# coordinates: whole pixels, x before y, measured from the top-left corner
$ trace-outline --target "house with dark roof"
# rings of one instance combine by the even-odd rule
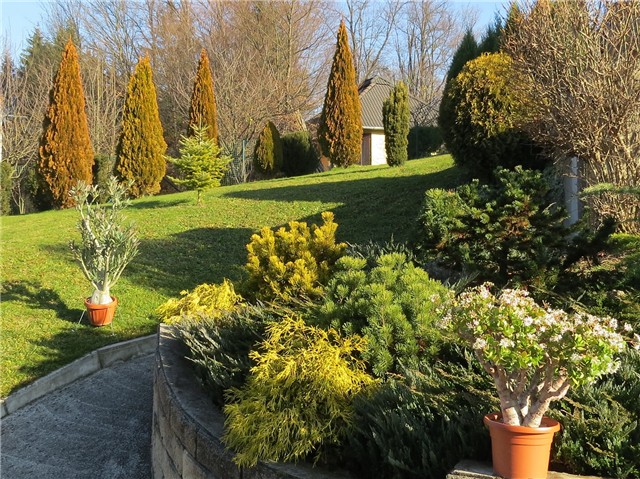
[[[364,80],[359,87],[359,93],[361,102],[363,134],[361,165],[377,165],[386,164],[385,137],[384,133],[382,109],[384,101],[389,98],[394,86],[391,82],[379,77]],[[421,107],[422,105],[420,101],[410,96],[409,99],[409,107],[412,112]]]

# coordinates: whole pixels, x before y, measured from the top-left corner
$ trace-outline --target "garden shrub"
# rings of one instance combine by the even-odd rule
[[[224,394],[228,389],[241,386],[246,382],[252,363],[249,357],[249,352],[264,339],[264,331],[268,323],[278,321],[284,313],[276,308],[271,308],[260,305],[243,305],[232,311],[212,316],[201,314],[195,317],[190,317],[177,324],[177,333],[189,349],[188,357],[195,365],[197,374],[205,389],[217,405],[224,406]]]
[[[354,402],[355,412],[354,427],[346,443],[351,457],[348,467],[364,478],[444,478],[456,463],[463,459],[490,460],[490,442],[488,433],[482,424],[481,417],[489,411],[498,410],[499,406],[493,394],[491,382],[471,355],[457,349],[455,360],[426,362],[421,365],[422,373],[415,372],[410,382],[393,380],[385,383],[369,396],[361,396]]]
[[[182,291],[180,299],[172,298],[157,308],[157,313],[161,321],[168,324],[175,324],[186,318],[194,320],[203,317],[217,318],[234,309],[242,302],[242,297],[235,292],[233,284],[229,280],[225,279],[222,284],[202,284],[198,286],[192,291]]]
[[[401,242],[396,242],[392,237],[389,241],[382,243],[375,242],[371,240],[365,243],[353,244],[348,244],[346,251],[347,256],[361,258],[366,260],[366,269],[369,270],[373,268],[377,265],[379,256],[394,253],[399,253],[404,255],[408,262],[413,262],[415,258],[414,252],[408,244]]]
[[[319,156],[311,141],[311,137],[308,131],[298,131],[281,136],[283,152],[283,165],[282,169],[287,176],[298,176],[313,173],[318,165],[319,161]]]
[[[452,192],[428,189],[420,218],[421,234],[417,246],[421,254],[428,260],[434,260],[465,272],[477,274],[478,281],[490,281],[500,286],[510,283],[532,283],[543,286],[548,282],[552,285],[569,243],[567,236],[570,231],[563,226],[564,212],[549,199],[549,189],[541,173],[516,167],[513,172],[499,167],[496,171],[497,185],[481,185],[477,180]]]
[[[541,168],[546,165],[541,155],[542,151],[521,129],[521,125],[534,118],[526,94],[526,87],[516,89],[514,85],[526,85],[526,81],[513,70],[511,57],[503,53],[485,54],[468,62],[451,83],[451,88],[447,93],[454,106],[455,121],[451,124],[451,138],[447,146],[457,165],[468,168],[474,175],[489,179],[494,169],[499,166],[511,168],[521,164],[526,168]]]
[[[629,348],[621,357],[621,366],[615,374],[606,376],[594,384],[574,389],[567,397],[553,408],[550,415],[562,423],[562,428],[554,442],[554,461],[574,473],[614,477],[622,479],[640,477],[640,351]]]
[[[328,281],[335,263],[344,253],[347,244],[336,242],[335,235],[337,225],[331,212],[323,212],[323,226],[312,225],[310,229],[306,223],[293,221],[289,223],[288,228],[282,227],[275,232],[268,228],[263,228],[259,234],[254,234],[247,246],[248,256],[245,268],[249,276],[246,285],[247,290],[258,299],[264,301],[278,300],[286,302],[303,297],[315,298],[321,294],[323,285]]]
[[[255,147],[254,156],[254,165],[256,169],[262,173],[273,174],[281,170],[283,162],[283,148],[281,138],[276,126],[268,120],[259,136]]]
[[[448,297],[448,289],[440,283],[429,278],[428,273],[409,262],[403,254],[387,254],[379,257],[374,268],[367,272],[365,259],[344,256],[336,264],[337,271],[327,286],[325,298],[313,319],[325,328],[329,326],[349,334],[362,334],[369,344],[364,354],[375,375],[381,377],[391,373],[400,373],[407,368],[416,368],[421,357],[433,355],[438,349],[441,335],[438,324],[440,317],[438,309]]]
[[[107,190],[107,186],[110,179],[114,174],[115,162],[115,156],[99,154],[95,156],[95,161],[93,167],[93,181],[94,185],[98,186],[103,195]],[[104,195],[99,201],[106,202],[108,198]]]
[[[352,399],[375,380],[364,372],[365,365],[357,358],[365,348],[365,341],[358,336],[342,337],[334,330],[327,331],[307,325],[299,318],[291,317],[269,326],[266,339],[259,349],[249,354],[256,364],[252,369],[246,385],[241,389],[232,389],[228,395],[229,402],[224,409],[226,415],[224,443],[238,453],[234,459],[239,466],[254,466],[259,460],[282,461],[296,461],[314,454],[318,460],[324,448],[337,445],[345,437],[352,422]]]
[[[10,215],[12,211],[12,197],[13,181],[12,177],[13,173],[13,167],[6,161],[0,161],[0,215]]]
[[[410,129],[408,139],[408,159],[415,159],[429,156],[434,153],[438,152],[443,147],[443,140],[442,133],[439,127],[435,126],[415,126]]]

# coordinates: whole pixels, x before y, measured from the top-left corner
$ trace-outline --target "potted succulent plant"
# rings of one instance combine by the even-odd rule
[[[552,401],[563,398],[571,385],[585,384],[604,374],[614,372],[618,366],[615,356],[625,348],[624,338],[618,332],[616,319],[600,318],[584,313],[568,313],[562,310],[542,308],[523,290],[506,289],[496,295],[492,292],[492,284],[486,283],[461,294],[448,312],[448,319],[455,332],[469,345],[484,368],[493,378],[501,404],[501,412],[485,415],[484,422],[490,430],[494,471],[500,476],[511,479],[546,478],[553,435],[560,427],[553,419],[544,416]],[[534,452],[537,445],[541,452]]]
[[[86,278],[90,281],[94,288],[92,295],[84,301],[92,324],[96,326],[111,324],[117,303],[117,298],[111,295],[111,288],[117,282],[126,266],[137,255],[139,241],[131,224],[125,224],[122,210],[130,204],[126,194],[128,186],[120,183],[112,176],[103,190],[80,181],[70,193],[75,202],[76,209],[80,214],[78,228],[81,234],[80,244],[70,241],[70,247]],[[107,203],[100,203],[100,198],[107,198]]]

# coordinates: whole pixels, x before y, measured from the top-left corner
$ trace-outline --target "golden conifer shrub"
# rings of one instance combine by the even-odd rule
[[[326,330],[306,325],[301,318],[289,317],[271,325],[267,331],[267,338],[259,349],[249,353],[255,364],[244,387],[228,391],[228,403],[224,409],[226,416],[224,442],[237,453],[233,460],[240,466],[254,466],[259,460],[280,461],[297,461],[311,455],[320,456],[324,447],[338,444],[346,435],[352,423],[354,397],[366,388],[375,384],[375,380],[365,372],[365,364],[358,358],[366,348],[366,342],[359,336],[341,337],[334,329]]]
[[[53,207],[60,208],[67,208],[75,206],[69,193],[79,180],[92,184],[92,170],[94,162],[94,152],[90,139],[77,50],[70,38],[64,50],[58,73],[57,71],[50,94],[50,101],[44,120],[44,129],[39,148],[38,174],[43,191]]]
[[[195,134],[197,128],[201,127],[206,128],[208,138],[213,140],[219,145],[218,133],[217,114],[217,109],[214,88],[214,82],[207,53],[203,47],[201,54],[196,73],[191,99],[189,114],[189,135]]]
[[[153,82],[152,71],[149,58],[144,56],[139,61],[129,82],[122,117],[122,128],[116,152],[116,164],[115,169],[118,177],[122,180],[134,182],[129,193],[134,197],[157,194],[160,190],[160,183],[165,174],[166,168],[165,153],[167,146],[163,136],[163,130],[159,115],[155,86]]]

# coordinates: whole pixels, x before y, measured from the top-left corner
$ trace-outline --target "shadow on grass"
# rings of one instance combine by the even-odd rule
[[[326,181],[310,184],[287,186],[278,186],[274,184],[265,184],[264,188],[227,192],[226,196],[262,201],[276,201],[281,202],[304,201],[338,202],[342,205],[334,209],[335,219],[339,226],[337,233],[339,240],[360,243],[369,241],[386,242],[392,237],[397,241],[409,241],[415,233],[419,213],[422,206],[425,191],[430,188],[450,188],[460,184],[461,178],[459,170],[452,167],[441,171],[419,175],[382,178],[378,177],[356,179],[349,181]],[[321,215],[314,215],[302,220],[318,223]],[[361,173],[371,173],[368,169]]]
[[[33,309],[46,309],[54,311],[59,318],[70,322],[78,322],[82,314],[83,310],[69,308],[64,302],[55,290],[48,288],[43,288],[41,283],[32,281],[12,281],[2,284],[2,301],[15,301],[23,303]]]
[[[220,282],[225,278],[238,281],[242,276],[241,267],[246,262],[246,251],[245,246],[249,241],[253,231],[246,228],[198,228],[178,233],[166,238],[156,239],[142,239],[139,248],[139,254],[127,269],[127,275],[130,280],[150,289],[155,289],[169,296],[178,296],[180,291],[191,289],[202,283]]]
[[[130,208],[135,209],[153,209],[173,207],[178,206],[184,204],[195,203],[195,199],[191,201],[187,199],[182,199],[180,200],[168,200],[164,201],[160,200],[148,200],[136,202],[131,203]]]

